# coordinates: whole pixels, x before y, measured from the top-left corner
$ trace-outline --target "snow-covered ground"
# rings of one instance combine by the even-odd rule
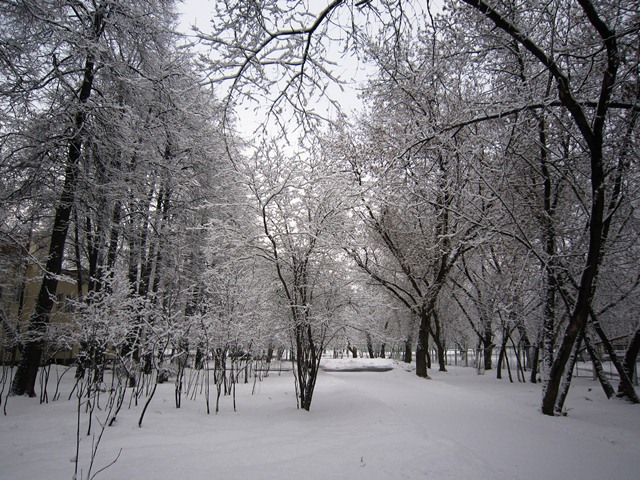
[[[472,479],[613,479],[620,480],[640,478],[640,406],[605,398],[598,384],[586,377],[575,379],[567,404],[570,415],[558,419],[539,414],[540,386],[496,380],[493,371],[479,377],[473,368],[451,367],[449,373],[430,372],[432,379],[423,381],[397,364],[386,361],[383,366],[396,366],[391,371],[321,372],[310,412],[296,410],[291,372],[273,373],[257,385],[252,396],[252,383],[237,385],[237,413],[233,409],[231,397],[223,398],[220,413],[207,415],[202,393],[195,400],[183,399],[182,408],[175,409],[173,383],[160,385],[140,428],[136,425],[143,405],[123,409],[115,426],[106,428],[93,469],[93,474],[120,454],[116,463],[98,475],[98,479],[146,479],[163,480],[216,479],[353,479]],[[67,400],[70,378],[61,400],[41,406],[37,399],[9,397],[6,416],[0,417],[0,480],[37,479],[71,479],[74,471],[76,402]],[[83,436],[80,466],[87,471],[91,438]],[[341,368],[353,369],[354,360],[328,362],[333,370]]]

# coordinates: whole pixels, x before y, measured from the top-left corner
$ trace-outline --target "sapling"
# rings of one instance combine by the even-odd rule
[[[96,417],[99,428],[91,434],[92,417],[96,414],[94,409],[98,399],[93,400],[91,408],[88,408],[89,426],[87,436],[92,436],[92,441],[89,453],[88,466],[86,475],[80,467],[81,455],[81,431],[82,411],[85,404],[89,403],[91,399],[84,396],[91,391],[87,387],[87,381],[82,381],[76,391],[77,404],[76,415],[76,449],[75,456],[71,459],[74,464],[74,473],[72,477],[73,480],[93,480],[98,475],[117,462],[123,449],[120,449],[115,459],[92,474],[98,452],[106,427],[112,424],[115,416],[112,417],[114,410],[121,402],[119,398],[121,394],[118,388],[110,390],[107,406],[104,412],[104,421]],[[97,395],[96,389],[92,395]]]

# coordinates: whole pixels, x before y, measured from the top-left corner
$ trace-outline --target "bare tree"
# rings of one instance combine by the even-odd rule
[[[370,28],[367,46],[375,45],[378,32],[385,48],[378,48],[388,86],[386,99],[376,104],[378,111],[411,113],[405,124],[398,116],[386,124],[397,140],[383,148],[371,149],[376,157],[395,148],[392,158],[414,160],[437,142],[447,163],[457,155],[469,155],[461,164],[472,168],[478,159],[482,165],[473,171],[485,189],[481,196],[489,192],[503,206],[511,226],[492,220],[483,224],[519,243],[539,261],[543,277],[543,334],[545,383],[542,412],[552,416],[562,411],[577,339],[583,335],[590,319],[602,262],[613,239],[611,227],[626,199],[624,185],[629,176],[629,138],[635,138],[637,47],[638,27],[633,15],[615,2],[593,3],[587,0],[539,5],[467,0],[450,4],[441,21],[436,17],[420,23],[433,27],[418,37],[428,54],[406,60],[401,53],[407,15],[390,13],[399,2],[333,2],[320,11],[301,15],[298,8],[283,13],[275,2],[259,7],[242,2],[237,8],[243,15],[221,21],[208,40],[224,49],[226,62],[218,62],[211,76],[231,81],[233,95],[246,94],[249,86],[268,89],[276,85],[276,101],[290,101],[300,113],[309,89],[319,86],[313,80],[305,84],[301,79],[329,78],[306,75],[323,71],[307,67],[325,66],[316,48],[331,37],[330,22],[339,18],[339,12],[349,11],[353,26],[374,19],[355,15],[360,11],[374,12],[380,29]],[[494,186],[495,177],[484,173],[485,165],[498,173],[501,156],[523,159],[528,167],[520,171],[537,184],[520,190],[523,196],[511,195],[517,180],[501,190]],[[447,102],[425,96],[421,88],[407,88],[416,77],[435,91],[442,87]],[[371,208],[370,223],[383,226],[391,217],[383,208]],[[562,324],[566,325],[555,356],[555,333]],[[344,35],[351,41],[361,40],[357,26]],[[525,195],[532,195],[538,207],[527,211]],[[442,43],[442,32],[451,32],[458,42]],[[452,213],[446,202],[435,200],[446,214]],[[435,77],[422,76],[426,64]],[[618,110],[630,112],[624,120],[618,116]],[[447,70],[443,65],[456,65],[457,71]],[[403,266],[405,252],[396,260]],[[520,203],[521,210],[515,209],[512,199]],[[462,215],[453,215],[456,222],[466,218]],[[388,165],[376,165],[384,172]],[[523,222],[517,216],[526,211]],[[474,139],[463,137],[472,132]]]
[[[297,395],[300,409],[310,409],[323,351],[335,332],[335,314],[345,306],[339,291],[346,288],[340,274],[340,261],[334,258],[337,248],[332,245],[334,235],[341,222],[342,205],[339,184],[335,184],[331,169],[311,152],[304,152],[290,159],[274,149],[259,152],[254,163],[244,170],[256,210],[261,222],[261,234],[255,245],[259,255],[271,265],[276,274],[281,298],[288,311],[288,329],[292,346]]]
[[[30,333],[33,339],[26,342],[22,351],[22,357],[12,388],[15,394],[35,395],[34,386],[43,348],[42,336],[50,320],[59,276],[62,270],[64,251],[77,184],[79,166],[83,144],[84,131],[87,117],[85,107],[92,93],[94,78],[97,66],[95,52],[90,51],[83,56],[82,76],[79,81],[71,130],[68,138],[64,176],[65,180],[60,194],[59,203],[55,211],[48,257],[45,267],[44,279],[36,302],[35,311],[30,320]],[[86,42],[98,42],[105,30],[107,18],[110,14],[110,7],[104,3],[93,9],[85,12],[85,19],[78,18],[79,21],[87,21],[91,26],[87,33]],[[37,22],[40,14],[45,13],[35,10],[36,5],[31,5],[26,8],[33,12],[30,21]],[[80,53],[82,57],[82,46],[76,46]],[[51,22],[51,28],[55,28],[55,23]],[[58,69],[54,62],[54,70]]]
[[[565,368],[570,362],[576,340],[587,324],[592,300],[595,292],[598,270],[602,260],[607,237],[606,224],[614,213],[619,200],[619,194],[615,186],[608,189],[608,164],[615,163],[615,158],[607,158],[605,131],[621,62],[621,52],[619,46],[619,37],[614,30],[612,13],[606,6],[600,10],[588,0],[578,0],[582,12],[572,11],[583,27],[599,39],[589,53],[591,58],[602,66],[598,86],[594,87],[593,109],[580,102],[581,89],[569,72],[572,66],[568,57],[559,57],[550,47],[543,44],[516,18],[510,16],[491,4],[482,0],[464,0],[496,27],[532,55],[549,74],[556,86],[558,102],[566,109],[580,134],[590,163],[589,175],[591,191],[590,204],[588,208],[588,240],[582,272],[579,277],[568,324],[553,363],[543,397],[542,410],[544,414],[554,415],[561,411],[563,405],[558,402],[563,381],[568,385],[571,376],[566,375]],[[628,30],[621,35],[629,35]]]
[[[52,212],[51,233],[47,246],[49,251],[43,266],[44,276],[22,353],[22,359],[12,387],[15,393],[34,395],[35,379],[45,346],[44,335],[49,327],[57,286],[64,263],[76,265],[78,290],[81,294],[84,284],[93,294],[107,289],[115,271],[123,240],[136,237],[136,228],[143,225],[159,234],[144,245],[150,249],[149,258],[135,258],[142,250],[141,244],[131,246],[127,253],[146,271],[134,271],[135,284],[143,281],[159,287],[158,254],[163,247],[159,239],[168,239],[170,220],[179,219],[203,223],[197,214],[186,213],[202,201],[204,177],[202,165],[210,162],[217,147],[210,104],[201,94],[197,79],[189,71],[189,58],[176,53],[171,28],[175,18],[172,2],[65,2],[54,4],[34,1],[2,5],[14,49],[2,58],[13,67],[3,86],[3,106],[18,105],[39,121],[18,122],[20,112],[14,108],[14,120],[5,138],[13,145],[25,145],[35,126],[40,125],[39,135],[46,134],[41,148],[20,148],[3,152],[3,158],[30,155],[51,162],[51,192],[58,199],[46,209]],[[22,51],[17,47],[21,40],[37,32],[41,45],[32,51]],[[168,267],[174,259],[165,248],[164,264]],[[31,93],[22,91],[28,83]],[[199,135],[210,137],[204,143]]]

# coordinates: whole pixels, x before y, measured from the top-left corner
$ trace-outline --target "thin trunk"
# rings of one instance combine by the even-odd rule
[[[589,336],[585,334],[584,338],[585,346],[590,356],[593,366],[594,370],[607,397],[610,398],[615,395],[615,392],[609,381],[606,376],[601,362],[591,344]]]
[[[491,370],[493,366],[492,361],[492,357],[495,346],[493,342],[493,334],[491,330],[487,329],[484,335],[481,340],[483,347],[484,355],[483,359],[484,365],[484,370]]]
[[[366,335],[367,351],[368,349],[369,358],[375,358],[375,355],[371,336],[367,331]]]
[[[515,352],[516,363],[517,375],[519,382],[526,382],[525,374],[526,370],[526,359],[524,358],[525,354],[525,350],[521,348],[522,340],[516,345],[511,335],[509,337],[511,341],[512,346]]]
[[[86,242],[89,264],[89,278],[88,287],[89,291],[97,291],[98,289],[96,285],[98,276],[99,250],[97,237],[101,236],[99,231],[100,227],[99,224],[94,227],[93,223],[89,217],[87,217],[85,222],[86,226]],[[95,233],[94,230],[98,230]]]
[[[502,333],[502,338],[498,360],[497,365],[497,378],[502,380],[502,372],[501,372],[503,364],[506,360],[508,366],[508,359],[506,358],[507,352],[507,345],[509,337],[508,331],[503,326]]]
[[[435,343],[439,366],[439,371],[446,372],[446,350],[444,342],[441,337],[442,333],[441,325],[437,314],[435,310],[432,312],[433,324],[436,329],[430,329],[433,338]]]
[[[82,273],[82,267],[80,247],[79,234],[77,212],[74,208],[74,248],[76,268],[77,282],[77,294],[78,298],[81,298],[83,294],[83,285],[84,281]]]
[[[406,340],[405,339],[404,346],[404,352],[403,359],[404,363],[406,363],[410,364],[412,361],[412,346],[413,340],[411,335],[410,334]]]
[[[532,383],[537,383],[538,368],[539,362],[539,358],[540,348],[537,344],[532,346],[533,353],[532,357],[530,381]]]
[[[109,289],[111,289],[111,281],[113,277],[113,272],[117,256],[117,251],[119,240],[119,236],[121,216],[121,201],[116,201],[112,214],[108,247],[107,245],[106,263],[99,268],[98,275],[98,280],[96,286],[96,290],[99,291],[106,286]]]
[[[563,414],[564,405],[570,386],[575,366],[580,348],[586,332],[582,331],[577,337],[572,351],[567,363],[562,384],[558,396],[556,403],[556,409],[555,414],[559,415]]]
[[[632,380],[637,377],[636,366],[637,359],[640,351],[640,325],[635,331],[627,348],[623,362],[623,366],[628,378]],[[624,392],[622,385],[618,385],[618,390],[619,394]]]
[[[496,369],[496,378],[498,379],[502,379],[502,365],[505,358],[506,348],[506,341],[503,340],[502,345],[501,343]]]
[[[555,206],[551,174],[549,168],[548,161],[547,132],[545,111],[538,116],[538,132],[540,147],[539,151],[540,169],[543,181],[543,208],[544,214],[541,220],[542,225],[542,238],[546,260],[542,267],[544,275],[545,300],[543,312],[543,362],[542,369],[544,381],[546,382],[553,362],[556,316],[557,291],[558,287],[555,271],[556,241],[556,234],[554,226]],[[551,81],[547,85],[547,94],[550,93]]]
[[[508,374],[510,382],[513,383],[513,379],[512,374],[510,362],[508,357],[508,353],[509,352],[505,351],[504,359],[506,364]]]
[[[501,374],[504,351],[502,348],[499,353],[496,369],[496,378],[498,379],[502,379],[502,374]]]
[[[591,312],[591,324],[600,338],[611,361],[616,369],[620,379],[619,384],[618,395],[627,397],[632,403],[640,403],[640,399],[639,399],[632,382],[632,376],[629,376],[621,361],[618,357],[614,348],[601,326],[598,318],[593,310]]]
[[[527,368],[531,369],[531,349],[532,345],[527,333],[526,328],[523,321],[518,321],[517,328],[520,338],[519,344],[522,345],[523,352],[523,367],[526,372]]]
[[[423,378],[428,378],[428,350],[427,346],[428,342],[428,333],[429,329],[428,320],[428,315],[422,310],[420,317],[420,324],[418,334],[418,339],[416,349],[416,375]]]

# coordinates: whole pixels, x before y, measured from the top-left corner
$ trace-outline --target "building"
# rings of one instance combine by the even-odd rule
[[[46,249],[31,246],[28,250],[18,244],[0,244],[0,359],[3,363],[19,361],[20,355],[20,345],[28,332],[29,320],[33,312],[43,276],[43,266],[46,255]],[[76,357],[78,349],[71,334],[76,318],[74,314],[78,295],[78,279],[77,270],[64,270],[59,280],[56,295],[56,301],[52,312],[47,341],[46,359],[66,363]],[[85,283],[83,289],[85,293],[87,288]]]

